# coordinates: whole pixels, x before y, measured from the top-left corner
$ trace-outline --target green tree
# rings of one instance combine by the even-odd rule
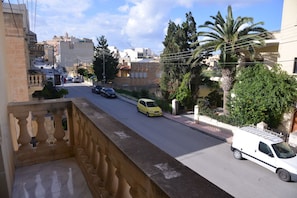
[[[114,54],[108,49],[107,39],[103,36],[99,37],[101,38],[97,38],[98,45],[94,47],[95,54],[93,64],[93,68],[94,72],[97,77],[97,79],[103,81],[103,83],[114,79],[118,71],[118,57]]]
[[[191,91],[191,87],[190,82],[191,74],[189,71],[188,73],[184,75],[184,78],[181,84],[178,88],[176,95],[176,98],[183,106],[188,107],[192,106],[193,105]]]
[[[210,16],[214,21],[206,21],[204,25],[200,25],[199,28],[205,28],[209,31],[202,31],[198,32],[198,37],[204,37],[200,41],[196,43],[197,47],[194,51],[193,58],[195,60],[200,58],[202,53],[209,52],[213,52],[220,51],[220,63],[219,65],[222,73],[222,77],[221,86],[224,92],[224,96],[223,98],[224,102],[223,106],[225,114],[228,114],[227,107],[227,102],[230,89],[231,90],[234,83],[234,78],[236,73],[237,61],[241,54],[240,52],[245,51],[249,52],[252,59],[256,48],[265,44],[264,40],[271,37],[267,30],[259,26],[264,24],[263,22],[253,23],[253,18],[249,17],[238,17],[234,20],[231,6],[228,6],[228,12],[225,20],[219,11],[216,16]]]
[[[191,12],[186,14],[186,21],[180,25],[176,25],[174,22],[170,21],[167,30],[167,34],[163,43],[165,47],[161,56],[161,60],[163,69],[160,85],[162,91],[165,99],[172,99],[176,97],[177,91],[183,80],[185,74],[191,72],[191,66],[188,60],[191,56],[192,44],[197,41],[196,23],[193,16]]]
[[[240,74],[231,92],[235,94],[230,101],[230,116],[240,125],[256,124],[263,121],[273,128],[277,127],[281,121],[283,114],[289,111],[291,106],[296,102],[297,98],[297,90],[296,92],[297,82],[293,76],[288,75],[286,72],[281,70],[279,66],[275,66],[271,70],[262,64],[256,64],[255,66],[246,68]]]
[[[83,68],[79,68],[78,70],[78,74],[79,74],[85,77],[88,77],[89,73],[89,71],[87,69]]]

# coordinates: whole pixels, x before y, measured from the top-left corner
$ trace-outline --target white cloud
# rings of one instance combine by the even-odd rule
[[[130,9],[127,22],[122,32],[127,35],[128,39],[131,41],[131,45],[135,47],[139,47],[144,46],[145,43],[153,43],[158,38],[157,42],[160,43],[160,35],[162,38],[165,21],[168,22],[167,14],[168,14],[171,8],[172,4],[171,0],[135,0],[129,2],[133,4]]]
[[[118,9],[119,11],[124,13],[129,11],[130,8],[128,4],[126,4],[124,5],[119,7]]]

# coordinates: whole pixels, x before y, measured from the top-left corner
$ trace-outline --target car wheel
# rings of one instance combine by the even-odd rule
[[[239,150],[235,149],[233,152],[233,155],[235,159],[241,160],[242,158],[242,154]]]
[[[291,179],[290,173],[284,169],[279,169],[277,172],[278,176],[282,181],[289,182]]]
[[[139,108],[137,106],[137,111],[140,112]]]
[[[149,112],[146,113],[147,117],[151,116],[149,114]]]

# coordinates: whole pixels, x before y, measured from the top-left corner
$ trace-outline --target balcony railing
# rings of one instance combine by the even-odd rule
[[[133,197],[142,198],[173,197],[231,197],[230,195],[191,170],[138,135],[126,126],[114,119],[97,107],[85,100],[86,99],[66,99],[44,100],[33,102],[9,103],[8,110],[10,115],[12,136],[15,152],[15,163],[16,167],[28,165],[75,156],[76,160],[84,175],[90,189],[94,197],[115,197],[120,198]]]
[[[29,87],[43,87],[43,84],[45,80],[45,75],[40,73],[36,74],[28,74],[28,83]]]

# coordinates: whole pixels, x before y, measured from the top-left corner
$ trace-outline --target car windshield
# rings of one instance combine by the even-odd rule
[[[277,156],[280,158],[286,159],[287,158],[291,158],[296,156],[296,154],[293,150],[287,143],[283,142],[275,144],[272,145],[272,146]]]
[[[106,89],[106,92],[112,93],[116,92],[111,88],[110,89]]]
[[[147,102],[147,107],[155,107],[158,106],[154,103],[156,102]]]

